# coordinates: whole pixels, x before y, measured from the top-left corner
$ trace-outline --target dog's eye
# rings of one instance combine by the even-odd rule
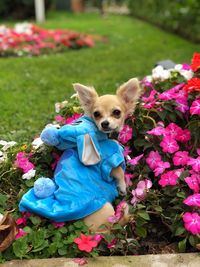
[[[119,117],[121,113],[121,111],[116,109],[117,110],[114,110],[112,114],[117,117]]]
[[[93,114],[95,118],[99,118],[101,115],[99,111],[95,111]]]

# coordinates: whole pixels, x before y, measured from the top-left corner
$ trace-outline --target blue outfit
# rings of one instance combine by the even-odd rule
[[[42,131],[41,138],[46,144],[55,146],[59,149],[64,151],[57,165],[52,182],[54,186],[53,191],[49,195],[48,188],[50,185],[48,180],[48,186],[45,188],[44,178],[39,178],[36,182],[35,186],[22,196],[19,207],[21,211],[29,211],[58,222],[69,221],[79,219],[91,214],[101,208],[107,202],[112,202],[118,195],[116,179],[110,176],[111,169],[120,165],[124,168],[124,163],[123,148],[116,141],[108,139],[107,135],[99,131],[92,119],[86,116],[83,116],[71,124],[66,125],[59,129],[53,128],[47,128]],[[41,184],[42,191],[37,191]],[[86,151],[89,146],[89,152]],[[43,179],[40,184],[40,179]]]

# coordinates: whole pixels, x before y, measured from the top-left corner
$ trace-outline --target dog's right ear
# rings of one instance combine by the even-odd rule
[[[74,84],[73,85],[74,89],[78,94],[79,99],[82,107],[83,108],[85,113],[89,115],[91,112],[91,111],[96,99],[97,99],[98,95],[96,91],[93,87],[85,86],[81,84],[77,83],[76,83]]]

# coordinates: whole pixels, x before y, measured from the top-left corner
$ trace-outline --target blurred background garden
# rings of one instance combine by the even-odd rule
[[[177,63],[189,63],[193,53],[199,51],[200,33],[200,2],[196,0],[178,0],[174,1],[166,0],[162,1],[156,0],[103,1],[84,0],[45,0],[45,22],[35,22],[35,3],[43,0],[0,0],[0,16],[1,20],[0,35],[0,104],[1,110],[0,139],[20,141],[32,140],[41,130],[44,126],[52,120],[54,112],[54,104],[69,98],[73,94],[72,83],[79,82],[83,84],[92,85],[101,93],[113,92],[122,83],[133,77],[142,78],[150,73],[157,61],[169,59]],[[6,39],[11,48],[3,46],[3,41],[7,27],[15,27],[16,23],[26,22],[36,25],[41,29],[66,29],[86,35],[86,45],[79,42],[79,46],[70,44],[72,49],[66,49],[50,52],[50,47],[43,47],[40,54],[24,54],[18,51],[13,55],[11,49],[16,50],[14,40]],[[85,48],[80,49],[81,45]]]

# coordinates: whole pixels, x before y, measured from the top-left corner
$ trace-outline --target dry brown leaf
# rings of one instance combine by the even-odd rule
[[[15,221],[12,217],[9,212],[6,212],[2,219],[0,223],[0,252],[1,252],[8,248],[15,239],[15,237],[17,233],[17,229]]]

